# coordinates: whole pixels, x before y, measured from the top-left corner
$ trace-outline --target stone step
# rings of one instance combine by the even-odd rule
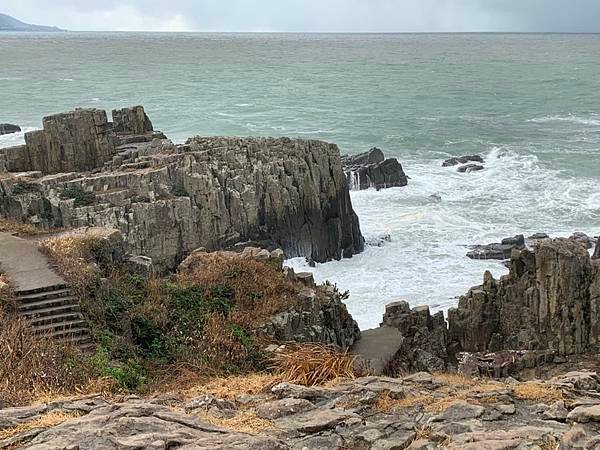
[[[60,331],[64,330],[75,329],[74,327],[84,325],[86,326],[84,329],[89,331],[87,325],[86,321],[82,319],[77,319],[75,320],[64,321],[60,323],[54,323],[45,325],[37,326],[33,326],[32,329],[37,333],[42,333],[53,330],[56,331]],[[53,335],[55,333],[50,333]]]
[[[34,309],[33,310],[27,309],[26,310],[20,309],[19,314],[22,318],[28,319],[34,316],[38,317],[47,316],[51,316],[69,311],[70,312],[80,312],[80,308],[78,304],[74,304],[70,302],[69,303],[61,304],[44,308]]]
[[[62,341],[70,341],[72,342],[74,338],[80,336],[84,336],[91,340],[91,336],[89,328],[87,326],[85,327],[70,328],[58,330],[46,334],[50,337]]]
[[[60,288],[55,290],[38,292],[34,293],[24,294],[17,293],[17,299],[21,302],[27,303],[34,302],[41,300],[51,299],[66,296],[70,294],[70,290],[67,288]]]
[[[60,314],[37,317],[30,318],[27,320],[28,324],[36,328],[39,326],[46,325],[62,326],[63,324],[68,323],[74,320],[83,320],[81,313],[77,312],[69,312]]]
[[[33,295],[47,293],[64,289],[66,289],[69,287],[65,284],[54,284],[54,285],[33,289],[23,290],[17,291],[16,294],[17,298],[28,298]]]
[[[25,311],[30,312],[35,312],[39,309],[44,309],[48,307],[56,307],[66,305],[78,305],[78,301],[76,297],[70,296],[66,296],[64,297],[60,297],[47,299],[34,302],[26,303],[22,303],[18,305],[19,312],[23,312]]]

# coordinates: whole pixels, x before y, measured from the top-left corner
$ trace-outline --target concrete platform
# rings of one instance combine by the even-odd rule
[[[14,236],[8,233],[0,232],[0,270],[5,274],[9,281],[12,288],[16,291],[28,291],[41,289],[56,285],[65,284],[64,279],[54,272],[47,257],[39,250],[36,242],[29,241],[25,239]]]

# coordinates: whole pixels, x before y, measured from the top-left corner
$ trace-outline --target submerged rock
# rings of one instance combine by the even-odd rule
[[[21,131],[21,128],[17,125],[5,123],[0,123],[0,135],[4,135],[9,134],[16,133]]]
[[[460,173],[469,173],[484,170],[484,166],[477,164],[468,164],[458,168],[457,171]]]
[[[357,155],[350,156],[346,155],[342,156],[342,162],[344,171],[350,188],[354,190],[363,190],[373,187],[378,190],[386,188],[407,186],[408,182],[408,178],[404,172],[402,167],[396,158],[392,158],[386,159],[382,151],[376,147],[367,152]]]
[[[457,166],[455,165],[470,163],[468,162],[484,163],[484,159],[479,155],[467,155],[465,156],[449,158],[442,163],[442,167]]]

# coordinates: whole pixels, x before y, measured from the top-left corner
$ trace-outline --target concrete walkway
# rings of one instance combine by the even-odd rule
[[[42,289],[61,284],[65,284],[64,279],[59,276],[51,269],[50,264],[46,256],[39,250],[36,242],[32,242],[12,235],[4,232],[0,232],[0,269],[6,276],[12,288],[16,291],[28,291]]]

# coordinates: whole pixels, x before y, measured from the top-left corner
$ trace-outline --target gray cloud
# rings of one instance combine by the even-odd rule
[[[596,0],[119,0],[3,0],[0,10],[27,22],[56,25],[73,30],[147,30],[170,31],[253,31],[408,32],[533,31],[576,32],[600,32],[600,2]]]

